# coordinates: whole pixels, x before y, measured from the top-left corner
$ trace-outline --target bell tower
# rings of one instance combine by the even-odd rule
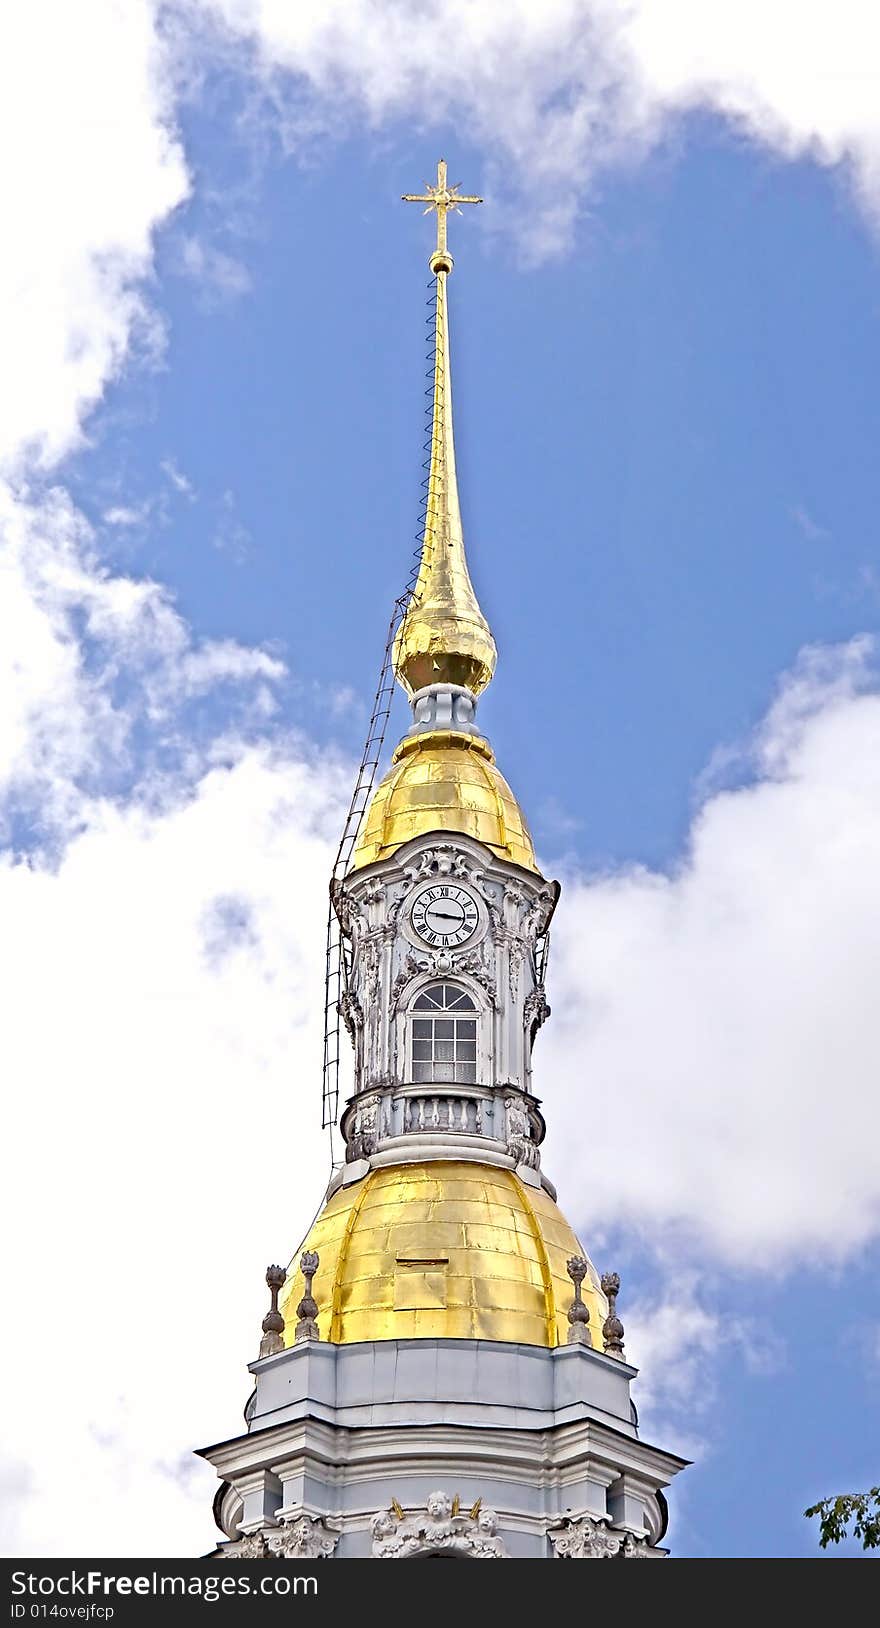
[[[447,214],[478,199],[449,186],[442,161],[435,184],[410,198],[436,214],[432,427],[425,523],[417,578],[393,640],[392,667],[411,704],[411,722],[365,812],[347,870],[332,886],[332,904],[345,950],[339,1012],[354,1048],[353,1091],[339,1119],[345,1154],[330,1180],[322,1210],[289,1268],[269,1267],[271,1296],[243,1435],[203,1451],[222,1479],[214,1510],[224,1536],[219,1555],[312,1557],[663,1558],[664,1488],[685,1462],[641,1440],[617,1311],[618,1277],[598,1274],[563,1215],[540,1157],[545,1124],[533,1077],[533,1046],[549,1011],[545,987],[550,925],[560,891],[538,868],[526,820],[477,721],[478,700],[495,674],[496,646],[469,576],[456,481],[449,340]]]

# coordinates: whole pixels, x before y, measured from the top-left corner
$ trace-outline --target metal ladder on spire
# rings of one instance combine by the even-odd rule
[[[336,907],[337,888],[349,867],[362,821],[370,800],[383,747],[394,690],[395,679],[392,669],[392,654],[395,637],[412,591],[409,587],[395,602],[387,633],[383,661],[359,769],[331,875],[326,941],[322,1113],[322,1128],[333,1127],[338,1120],[340,1051],[340,1003],[348,983],[348,951]]]
[[[339,886],[350,865],[363,817],[369,804],[383,748],[394,693],[393,648],[397,633],[412,600],[420,569],[429,498],[431,457],[433,442],[433,409],[437,284],[432,279],[428,300],[429,314],[425,322],[429,326],[427,410],[428,432],[424,448],[425,454],[419,529],[409,577],[403,593],[395,600],[386,637],[383,659],[361,760],[331,875],[326,938],[322,1102],[322,1129],[330,1129],[338,1123],[341,1023],[340,1004],[348,984],[350,970],[348,946],[343,934],[335,903]]]

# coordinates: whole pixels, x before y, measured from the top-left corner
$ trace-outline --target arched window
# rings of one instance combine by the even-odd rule
[[[411,1021],[412,1077],[413,1083],[475,1083],[477,1078],[477,1006],[471,995],[460,986],[445,982],[430,985],[421,991],[413,1003]]]

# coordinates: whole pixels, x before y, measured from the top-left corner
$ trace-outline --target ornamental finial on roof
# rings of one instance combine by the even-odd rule
[[[283,1334],[285,1326],[284,1319],[278,1308],[278,1295],[286,1280],[286,1269],[277,1265],[270,1265],[266,1271],[266,1283],[270,1290],[271,1300],[270,1310],[264,1318],[262,1323],[263,1337],[260,1344],[260,1358],[278,1354],[284,1350]]]
[[[606,1354],[624,1361],[624,1327],[616,1313],[616,1302],[620,1287],[620,1276],[615,1272],[602,1274],[601,1287],[607,1297],[609,1305],[609,1313],[603,1325],[603,1344]]]
[[[590,1317],[589,1310],[582,1298],[581,1286],[588,1271],[588,1263],[583,1256],[574,1256],[567,1260],[567,1272],[574,1285],[574,1297],[568,1312],[569,1329],[568,1336],[568,1344],[577,1344],[592,1345],[592,1340],[588,1325]]]
[[[320,1338],[317,1323],[318,1307],[312,1293],[312,1284],[314,1276],[318,1269],[320,1262],[318,1253],[313,1251],[304,1251],[300,1261],[300,1266],[305,1282],[304,1294],[296,1309],[298,1319],[295,1330],[295,1342]]]

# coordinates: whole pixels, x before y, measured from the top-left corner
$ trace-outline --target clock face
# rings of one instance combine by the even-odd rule
[[[414,930],[423,941],[435,948],[451,948],[461,945],[473,936],[479,923],[479,912],[475,898],[468,890],[457,885],[436,883],[422,889],[414,897],[411,912],[411,919]]]

